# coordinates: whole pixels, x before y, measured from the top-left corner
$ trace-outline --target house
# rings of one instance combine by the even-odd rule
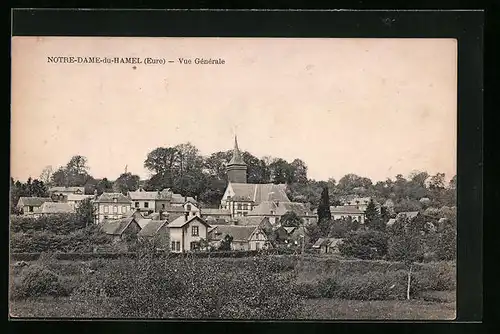
[[[127,195],[133,203],[133,207],[142,211],[152,213],[154,212],[165,211],[168,206],[184,206],[188,204],[196,206],[198,202],[193,198],[174,193],[168,188],[161,191],[144,191],[142,187],[137,191],[129,192]]]
[[[100,230],[111,237],[112,237],[113,242],[125,241],[128,237],[137,235],[141,228],[137,222],[133,217],[124,218],[115,220],[103,220],[99,225]]]
[[[262,227],[268,225],[269,228],[272,228],[272,224],[270,222],[268,217],[256,216],[246,216],[242,217],[238,217],[235,221],[235,225],[246,226],[260,226]]]
[[[303,223],[308,224],[316,221],[317,217],[313,213],[304,203],[291,202],[289,201],[281,202],[276,199],[273,200],[263,201],[247,214],[248,217],[267,217],[272,224],[279,224],[280,220],[282,216],[289,212],[294,212],[301,219]]]
[[[114,220],[123,218],[127,217],[131,210],[131,200],[126,196],[120,193],[103,193],[93,202],[95,211],[94,218],[96,225],[106,219],[109,220]]]
[[[33,214],[35,218],[47,215],[60,214],[66,214],[75,213],[75,206],[69,203],[51,202],[44,202]]]
[[[208,240],[208,230],[211,226],[203,219],[197,215],[189,217],[189,214],[184,214],[169,222],[168,227],[170,231],[170,248],[172,252],[183,252],[196,250],[199,242],[202,239]]]
[[[355,196],[351,198],[350,198],[343,202],[344,206],[351,206],[356,208],[364,212],[366,209],[369,203],[370,203],[371,197],[359,197]]]
[[[141,226],[141,229],[137,235],[140,238],[147,239],[155,242],[158,247],[163,248],[169,248],[169,237],[168,220],[160,220],[142,219],[144,220],[137,223]]]
[[[137,221],[138,221],[145,218],[140,211],[141,210],[135,210],[131,209],[128,213],[125,214],[125,218],[132,217]],[[148,218],[150,218],[149,215]]]
[[[227,165],[226,169],[228,180],[228,184],[220,203],[220,209],[229,210],[232,218],[244,216],[254,209],[255,206],[259,205],[262,201],[269,200],[271,194],[273,194],[273,198],[282,202],[291,202],[285,193],[286,188],[286,184],[253,184],[247,183],[247,165],[243,160],[242,155],[238,147],[237,139],[235,136],[235,140],[232,158]]]
[[[172,216],[179,215],[183,215],[187,212],[189,217],[198,216],[200,216],[200,211],[195,204],[188,202],[185,203],[181,205],[169,205],[165,207],[164,211],[162,210],[161,212]]]
[[[340,252],[339,247],[343,240],[338,238],[319,238],[316,242],[312,247],[314,249],[319,250],[319,252],[324,254],[329,253],[338,253]]]
[[[242,251],[251,250],[258,250],[263,249],[269,246],[269,242],[268,237],[264,231],[258,226],[221,225],[216,225],[211,229],[209,241],[213,246],[218,247],[221,241],[228,235],[232,236],[231,249],[234,250],[238,250]]]
[[[231,213],[229,210],[217,208],[200,208],[200,216],[207,220],[218,221],[224,220],[222,221],[229,222],[231,219]]]
[[[54,186],[56,187],[52,187],[48,190],[49,194],[58,196],[62,195],[77,194],[83,195],[85,191],[85,187],[72,187]]]
[[[361,210],[354,206],[347,206],[343,205],[345,206],[330,206],[330,208],[331,216],[333,220],[346,218],[350,218],[354,221],[356,221],[360,223],[360,224],[364,224],[365,220],[365,215],[364,211]]]
[[[66,194],[65,197],[64,201],[68,203],[73,205],[76,209],[84,200],[90,199],[91,201],[94,197],[94,195],[76,194]]]
[[[27,216],[29,215],[33,215],[33,213],[37,211],[43,203],[52,201],[52,199],[47,197],[20,197],[16,206],[16,207],[22,214]]]

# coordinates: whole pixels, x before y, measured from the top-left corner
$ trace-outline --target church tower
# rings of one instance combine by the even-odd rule
[[[228,181],[232,183],[247,183],[247,166],[242,157],[240,150],[239,151],[236,135],[235,137],[235,141],[232,158],[228,164],[226,169],[227,173]]]

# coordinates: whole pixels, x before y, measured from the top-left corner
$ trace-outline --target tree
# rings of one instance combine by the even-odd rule
[[[343,242],[339,247],[340,252],[345,256],[371,260],[383,258],[387,254],[388,240],[386,233],[373,230],[361,230],[353,232],[349,232]]]
[[[87,198],[80,203],[76,209],[76,219],[79,226],[84,226],[86,227],[93,224],[94,220],[95,208],[91,200],[92,199]]]
[[[50,184],[53,172],[53,170],[52,166],[48,165],[50,166],[46,166],[42,171],[39,178],[44,184],[48,185]]]
[[[398,219],[393,225],[390,230],[389,239],[389,247],[388,254],[389,258],[395,261],[401,261],[406,265],[408,273],[407,286],[407,299],[410,300],[411,276],[414,263],[422,260],[424,251],[421,233],[419,227],[407,218],[403,217]]]
[[[293,170],[293,182],[301,183],[305,184],[308,180],[307,175],[308,168],[304,161],[300,159],[297,158],[292,161],[291,166]]]
[[[107,192],[112,191],[113,187],[113,183],[108,180],[107,178],[103,178],[96,183],[95,190],[96,190],[98,195],[100,195],[104,192]]]
[[[116,192],[124,193],[125,194],[129,191],[136,191],[139,187],[140,177],[137,175],[133,175],[132,173],[128,172],[129,173],[124,173],[119,176],[115,181],[113,184],[113,190]]]
[[[271,176],[271,181],[276,184],[289,184],[293,183],[294,175],[294,171],[292,166],[285,160],[280,158],[276,158],[269,164],[269,168]]]
[[[229,251],[231,250],[231,246],[233,239],[233,238],[231,235],[227,234],[221,241],[219,246],[218,249],[220,251]]]
[[[301,218],[293,211],[288,211],[281,217],[280,222],[283,227],[297,227],[301,226],[302,222]]]
[[[369,202],[365,211],[366,221],[367,226],[372,229],[379,230],[383,230],[385,227],[385,221],[383,221],[379,212],[376,207],[374,202],[371,198]]]
[[[337,187],[338,190],[343,194],[351,194],[355,188],[364,188],[366,189],[372,186],[372,182],[369,178],[363,177],[361,177],[355,174],[347,174],[339,180]]]
[[[328,237],[332,237],[339,238],[343,238],[347,237],[349,233],[355,231],[359,229],[359,222],[358,222],[350,217],[346,217],[348,218],[338,219],[334,220],[330,229]]]
[[[330,220],[331,218],[330,204],[329,197],[328,188],[324,187],[321,194],[320,201],[317,212],[318,212],[318,217],[320,221],[323,220]]]
[[[310,244],[313,244],[322,236],[321,229],[318,224],[313,224],[310,224],[305,227],[305,233]]]

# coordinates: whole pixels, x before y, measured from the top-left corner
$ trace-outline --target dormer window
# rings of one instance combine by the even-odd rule
[[[117,198],[115,198],[117,197],[113,198],[113,202],[117,203],[115,202],[117,202]]]

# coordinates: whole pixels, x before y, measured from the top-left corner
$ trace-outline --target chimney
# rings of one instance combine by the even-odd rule
[[[185,202],[187,202],[187,196],[184,197]]]
[[[188,219],[189,213],[187,212],[185,212],[184,217],[185,217],[185,221],[189,220]]]
[[[163,220],[163,212],[161,209],[159,212],[159,220]]]

